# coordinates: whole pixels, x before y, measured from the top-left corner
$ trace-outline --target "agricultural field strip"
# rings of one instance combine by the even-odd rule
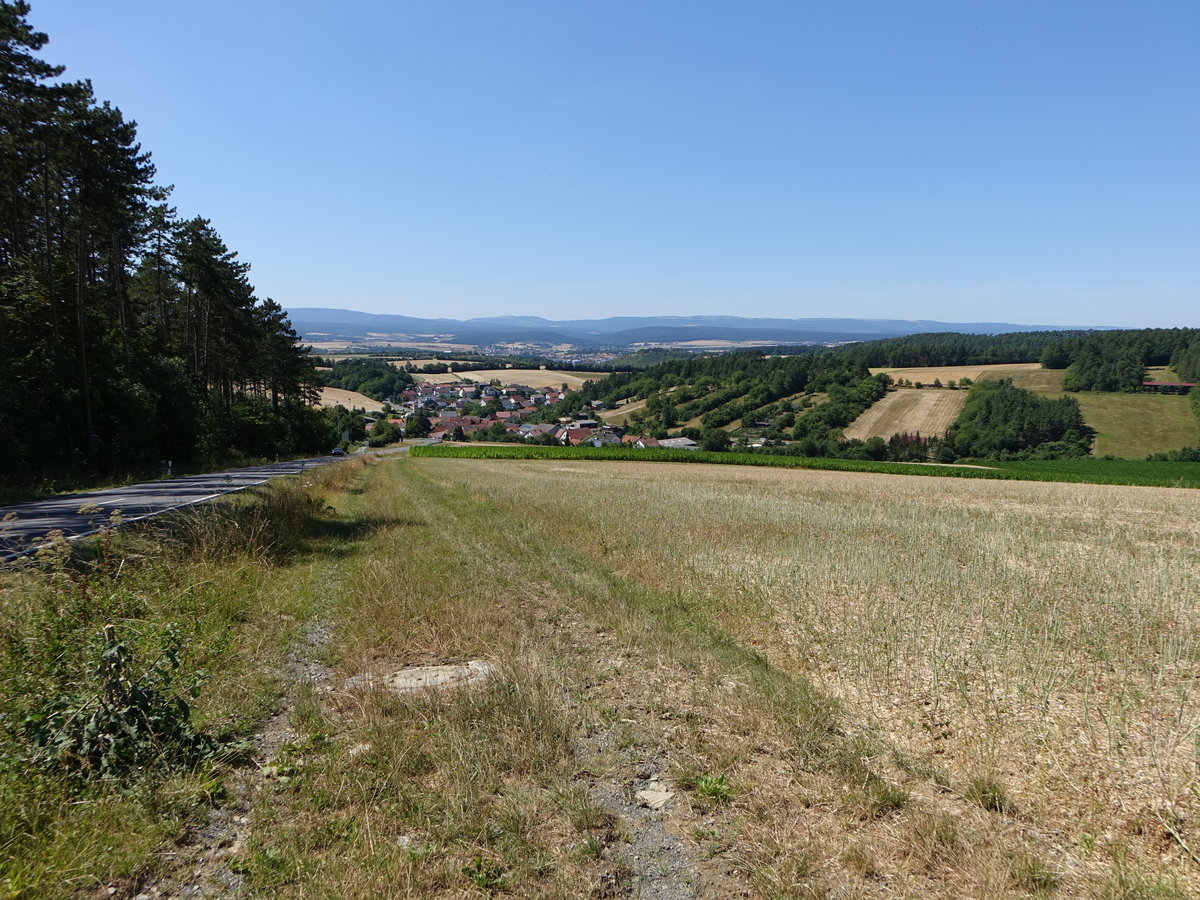
[[[873,437],[887,439],[898,433],[920,434],[926,436],[942,436],[961,412],[968,392],[934,389],[898,389],[889,393],[862,413],[844,432],[845,438],[864,440]]]
[[[382,411],[383,403],[360,393],[339,388],[321,387],[319,403],[325,406],[341,405],[350,408],[361,408],[368,412]]]
[[[494,380],[498,380],[505,384],[512,383],[521,384],[535,388],[556,388],[565,383],[573,389],[578,389],[586,381],[603,379],[608,373],[599,372],[571,372],[548,369],[481,369],[477,370],[438,374],[412,373],[415,378],[433,383],[453,383],[459,381],[464,381],[485,383]]]
[[[910,476],[1027,481],[1200,489],[1200,470],[1192,463],[1153,463],[1135,460],[1088,460],[1052,461],[1049,465],[1057,468],[1017,463],[965,464],[905,463],[829,458],[811,458],[759,453],[717,452],[654,449],[568,447],[440,444],[413,449],[413,456],[524,460],[540,459],[667,464],[708,464],[762,468],[809,469]]]
[[[1029,372],[1042,370],[1041,363],[1013,363],[1011,364],[990,364],[950,366],[896,367],[870,368],[870,373],[875,374],[886,373],[896,380],[904,378],[914,382],[920,381],[925,384],[932,384],[936,379],[945,384],[952,379],[957,381],[966,376],[974,380],[986,377],[1004,378]]]

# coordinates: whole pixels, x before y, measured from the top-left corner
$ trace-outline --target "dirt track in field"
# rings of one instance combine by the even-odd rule
[[[867,410],[844,430],[845,438],[864,440],[876,436],[886,439],[897,433],[921,434],[927,436],[944,434],[962,409],[968,392],[934,389],[898,389],[890,393]]]

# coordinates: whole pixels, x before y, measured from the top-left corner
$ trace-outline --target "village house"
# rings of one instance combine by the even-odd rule
[[[664,439],[657,442],[660,448],[667,449],[697,450],[699,445],[694,441],[685,437],[672,438]]]

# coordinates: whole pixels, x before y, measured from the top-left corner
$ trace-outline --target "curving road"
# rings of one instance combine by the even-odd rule
[[[122,524],[140,520],[173,510],[205,502],[220,496],[265,483],[275,477],[297,474],[307,469],[345,461],[346,457],[323,456],[311,458],[164,480],[97,491],[61,495],[48,499],[0,507],[0,560],[7,561],[31,553],[44,544],[50,532],[59,531],[69,540],[96,533],[113,522],[112,515],[119,512],[118,521]],[[406,452],[407,446],[381,452]]]

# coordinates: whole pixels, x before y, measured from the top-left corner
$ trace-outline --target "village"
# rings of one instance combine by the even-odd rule
[[[556,404],[572,391],[565,383],[559,388],[537,388],[517,383],[460,383],[440,384],[420,380],[413,387],[398,394],[396,398],[402,417],[369,421],[368,432],[379,421],[389,421],[403,428],[408,417],[417,416],[427,420],[431,428],[426,437],[439,441],[485,440],[600,447],[618,445],[641,449],[654,448],[696,450],[699,444],[687,437],[662,438],[628,433],[624,427],[605,423],[599,418],[562,418],[552,423],[527,421],[542,408]],[[599,416],[606,406],[601,401],[591,403],[593,413]]]

